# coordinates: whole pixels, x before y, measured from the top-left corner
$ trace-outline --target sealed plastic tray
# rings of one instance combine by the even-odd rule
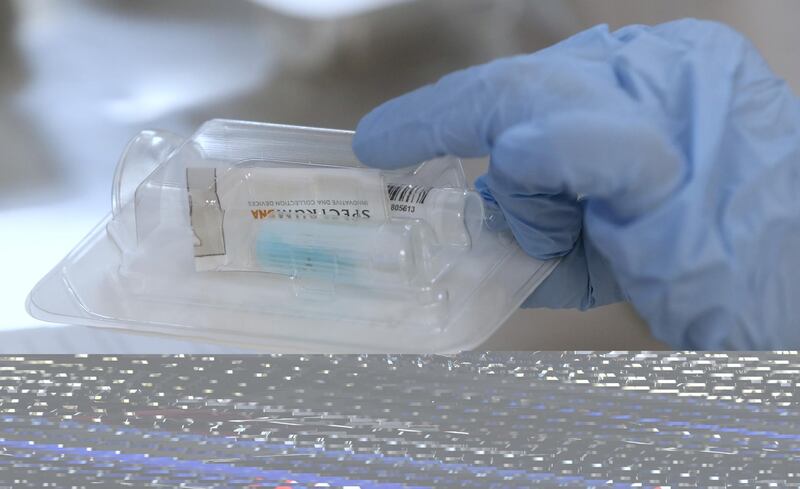
[[[428,161],[412,169],[384,171],[366,168],[351,153],[352,132],[212,119],[187,140],[165,132],[144,131],[131,142],[118,165],[112,189],[112,212],[65,259],[37,284],[27,300],[30,313],[39,319],[185,337],[248,346],[266,351],[334,352],[451,352],[474,348],[490,336],[554,268],[556,261],[542,262],[525,255],[508,233],[489,230],[480,196],[468,187],[460,160],[451,156]]]

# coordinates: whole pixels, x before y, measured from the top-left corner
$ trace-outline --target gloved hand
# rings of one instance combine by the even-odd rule
[[[697,349],[782,348],[800,346],[800,104],[787,85],[773,74],[749,41],[722,24],[686,19],[653,27],[631,26],[610,33],[606,26],[595,27],[540,52],[499,60],[444,76],[440,81],[390,101],[371,112],[359,123],[352,147],[364,163],[384,169],[410,165],[445,154],[467,157],[491,156],[489,171],[475,183],[489,205],[500,210],[522,249],[540,259],[564,256],[563,262],[529,300],[527,305],[584,308],[628,298],[660,339],[676,347]]]

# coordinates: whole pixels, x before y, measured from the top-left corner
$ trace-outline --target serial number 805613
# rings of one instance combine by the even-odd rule
[[[393,203],[390,207],[391,211],[403,212],[414,213],[416,208],[416,206],[407,204],[397,204]]]

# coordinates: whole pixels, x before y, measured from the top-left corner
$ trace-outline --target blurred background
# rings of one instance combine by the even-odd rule
[[[795,1],[653,0],[339,0],[72,0],[0,0],[0,237],[0,352],[63,351],[223,351],[218,347],[93,330],[84,327],[44,325],[28,316],[23,305],[28,292],[110,209],[110,185],[116,162],[127,142],[142,129],[157,128],[187,135],[209,118],[229,118],[335,128],[353,129],[360,117],[382,101],[435,80],[447,72],[501,56],[534,51],[595,24],[657,23],[688,16],[724,20],[753,39],[777,73],[800,92],[800,33],[796,28],[800,6]],[[662,347],[628,305],[615,305],[588,311],[519,310],[483,349],[650,349]],[[466,161],[468,175],[476,177],[486,169],[485,160]]]

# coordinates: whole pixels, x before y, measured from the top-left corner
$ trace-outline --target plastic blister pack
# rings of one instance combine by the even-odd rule
[[[490,231],[480,195],[469,189],[459,160],[450,156],[428,161],[413,169],[384,171],[363,167],[351,152],[351,132],[212,119],[187,140],[165,132],[145,131],[132,141],[118,165],[112,192],[112,213],[32,290],[27,305],[32,315],[42,319],[181,336],[283,351],[379,351],[452,352],[476,347],[500,326],[556,265],[527,257],[507,232]]]

